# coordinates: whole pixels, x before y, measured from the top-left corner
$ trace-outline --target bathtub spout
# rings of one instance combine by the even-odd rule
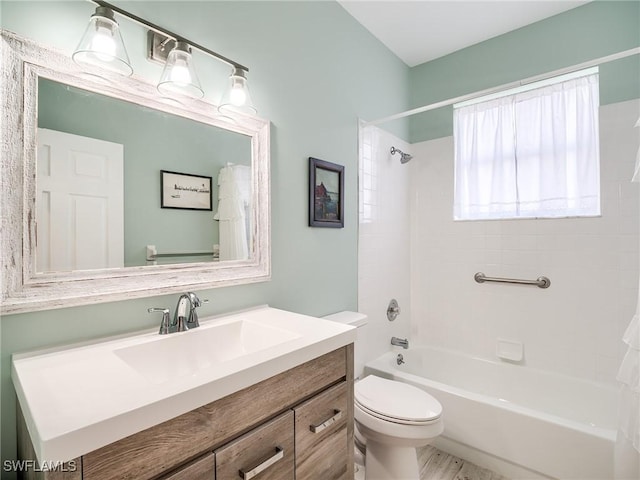
[[[409,349],[409,344],[408,339],[403,339],[396,337],[392,337],[391,340],[391,344],[395,346],[400,346],[405,349]]]

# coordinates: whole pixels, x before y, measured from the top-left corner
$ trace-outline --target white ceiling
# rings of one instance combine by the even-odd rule
[[[588,3],[588,1],[560,0],[492,0],[415,0],[411,1],[399,0],[338,0],[343,8],[409,66],[413,66],[435,59],[466,47]]]

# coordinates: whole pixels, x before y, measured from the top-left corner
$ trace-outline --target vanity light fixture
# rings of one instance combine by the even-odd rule
[[[231,111],[239,111],[250,114],[256,114],[257,110],[253,104],[248,87],[246,76],[246,70],[240,68],[234,67],[230,76],[228,85],[218,108],[219,112],[224,113]]]
[[[119,28],[112,9],[99,5],[90,19],[89,24],[72,57],[76,63],[98,66],[121,75],[130,76],[133,72]]]
[[[193,63],[193,59],[191,53],[191,47],[185,42],[178,41],[168,55],[160,80],[157,86],[158,91],[165,95],[171,95],[175,93],[195,98],[202,98],[204,94],[197,76]]]
[[[194,98],[202,98],[204,94],[193,65],[192,49],[196,49],[207,55],[225,63],[232,67],[232,72],[229,78],[229,84],[218,109],[221,113],[231,111],[253,114],[257,113],[248,90],[247,76],[248,68],[209,49],[102,0],[90,0],[98,6],[78,47],[72,56],[76,63],[96,65],[129,76],[133,72],[114,16],[115,12],[149,29],[149,59],[166,61],[158,86],[158,91],[164,95],[179,94]],[[91,34],[91,38],[99,33],[103,35],[97,40],[84,39]],[[111,47],[110,39],[113,39],[115,47]],[[118,65],[116,69],[116,63],[123,63],[127,67]],[[124,56],[118,56],[120,51],[124,52]]]

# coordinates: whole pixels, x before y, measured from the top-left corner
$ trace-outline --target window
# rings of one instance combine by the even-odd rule
[[[598,120],[599,94],[597,67],[511,90],[454,106],[455,179],[454,220],[514,218],[544,218],[600,215],[599,143]]]

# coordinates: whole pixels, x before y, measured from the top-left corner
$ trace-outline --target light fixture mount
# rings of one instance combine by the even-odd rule
[[[113,10],[107,7],[103,6],[97,6],[94,14],[92,14],[92,17],[98,17],[105,18],[114,22],[116,21],[115,16]]]
[[[165,63],[171,50],[175,47],[176,40],[171,37],[159,33],[152,30],[148,30],[147,35],[147,59],[154,62],[161,64]]]

